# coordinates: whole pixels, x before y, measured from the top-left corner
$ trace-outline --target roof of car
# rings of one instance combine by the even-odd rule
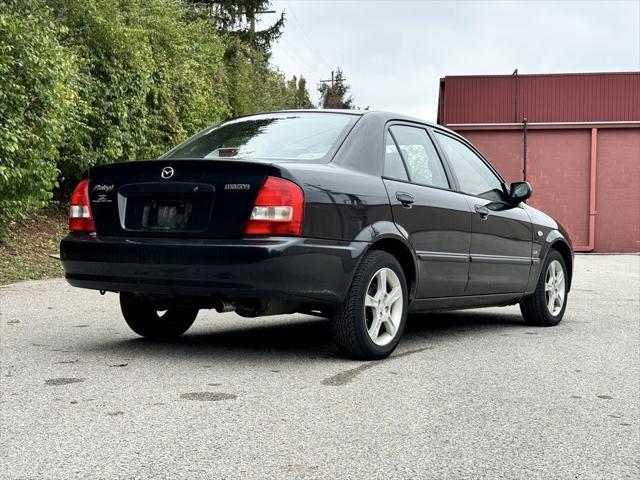
[[[434,127],[445,128],[433,122],[418,118],[403,114],[381,110],[362,110],[340,109],[294,109],[292,110],[285,110],[269,112],[263,112],[266,113],[275,113],[298,112],[321,113],[334,113],[354,115],[374,115],[384,117],[388,120],[402,120],[426,124]]]

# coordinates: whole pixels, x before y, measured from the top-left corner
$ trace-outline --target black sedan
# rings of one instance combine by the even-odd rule
[[[192,325],[200,308],[250,317],[300,312],[328,317],[335,342],[344,355],[364,359],[386,358],[398,344],[409,312],[518,304],[527,323],[549,327],[560,323],[566,307],[573,266],[573,252],[567,232],[550,217],[524,203],[532,193],[528,182],[508,184],[480,153],[462,137],[438,125],[391,113],[317,110],[268,113],[235,119],[207,128],[155,160],[92,167],[73,192],[70,209],[70,233],[61,243],[61,256],[67,282],[78,287],[118,292],[124,319],[141,336],[164,339],[180,335]]]

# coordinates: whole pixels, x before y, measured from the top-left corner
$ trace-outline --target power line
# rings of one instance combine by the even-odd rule
[[[313,73],[316,78],[322,76],[317,74],[321,71],[314,66],[305,59],[304,55],[300,55],[284,36],[280,39],[285,43],[281,43],[281,47],[287,46],[287,49],[283,49],[289,57],[293,59],[298,66],[302,67],[309,72]]]
[[[320,52],[313,47],[309,38],[304,32],[303,28],[298,28],[298,23],[302,27],[302,23],[296,15],[294,10],[288,1],[284,2],[287,6],[292,16],[292,25],[308,48],[310,52],[318,58],[326,67],[331,68],[331,64],[326,60]]]

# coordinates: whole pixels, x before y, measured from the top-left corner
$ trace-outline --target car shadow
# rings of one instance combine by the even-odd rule
[[[81,350],[95,352],[106,352],[126,358],[157,356],[164,358],[197,358],[214,361],[236,361],[240,358],[255,360],[319,359],[341,359],[340,355],[332,341],[327,319],[297,316],[293,319],[284,316],[266,320],[264,324],[217,330],[213,326],[210,331],[202,328],[189,332],[176,340],[161,342],[141,338],[115,339],[104,342],[94,342],[87,345]],[[413,315],[409,317],[402,341],[396,354],[410,350],[432,347],[459,337],[501,332],[511,328],[528,328],[519,315],[508,312],[469,310]]]

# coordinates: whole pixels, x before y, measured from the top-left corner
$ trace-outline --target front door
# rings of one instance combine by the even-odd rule
[[[512,293],[525,292],[532,263],[531,251],[532,247],[532,228],[529,216],[521,206],[512,206],[507,203],[507,192],[503,182],[481,156],[460,140],[443,132],[436,131],[436,137],[449,162],[467,203],[472,213],[472,229],[470,251],[469,280],[464,295]]]
[[[474,210],[470,256],[469,282],[466,291],[467,295],[522,292],[526,289],[532,262],[531,255],[532,242],[531,223],[528,215],[522,207],[506,208],[504,203],[490,201],[476,197],[466,196],[469,206]]]
[[[394,220],[415,250],[418,261],[418,277],[416,298],[445,297],[463,295],[467,284],[469,263],[470,236],[472,215],[464,196],[450,189],[450,183],[442,163],[433,144],[424,128],[406,125],[393,125],[388,129],[386,147],[384,181],[391,203]]]

